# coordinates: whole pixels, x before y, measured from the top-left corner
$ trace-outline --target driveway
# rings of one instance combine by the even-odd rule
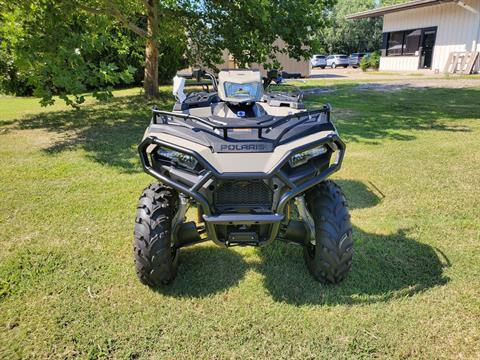
[[[360,87],[384,90],[386,83],[393,88],[412,87],[441,87],[452,88],[475,87],[480,87],[480,75],[461,76],[457,75],[453,75],[435,74],[430,71],[406,72],[388,72],[384,71],[372,72],[364,72],[359,69],[354,69],[350,68],[322,69],[313,69],[310,76],[306,81],[325,80],[330,82],[352,81],[361,83],[365,83]],[[381,84],[374,84],[377,82]]]

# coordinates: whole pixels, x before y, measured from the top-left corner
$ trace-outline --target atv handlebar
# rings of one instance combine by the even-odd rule
[[[211,80],[214,87],[214,91],[218,89],[218,83],[215,75],[205,70],[201,69],[193,69],[192,71],[184,72],[177,72],[175,76],[181,77],[187,79],[193,79],[200,83],[202,78]],[[273,69],[268,71],[266,76],[262,78],[263,82],[263,86],[265,90],[273,83],[278,84],[284,83],[284,81],[278,70]]]
[[[218,84],[215,75],[205,70],[199,69],[195,69],[190,72],[177,72],[176,76],[185,78],[186,79],[193,79],[197,81],[197,83],[200,83],[202,78],[211,80],[215,91],[216,90],[218,89]]]

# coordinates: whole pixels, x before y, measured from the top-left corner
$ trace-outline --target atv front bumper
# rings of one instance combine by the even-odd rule
[[[290,201],[321,182],[340,169],[345,151],[345,143],[334,132],[327,137],[300,147],[290,150],[273,170],[267,173],[220,173],[194,151],[165,142],[154,136],[146,137],[138,147],[141,161],[145,172],[154,177],[164,184],[193,199],[201,208],[206,231],[209,239],[222,246],[241,245],[264,245],[273,241],[279,234],[282,225],[289,221],[284,211]],[[211,203],[205,194],[204,189],[211,181],[242,180],[270,180],[274,179],[279,192],[278,199],[274,201],[269,213],[221,213]],[[168,172],[163,172],[152,165],[152,159],[151,155],[157,146],[164,146],[194,156],[204,169],[202,173],[187,182],[171,176]],[[335,150],[333,153],[334,157],[323,170],[317,171],[305,178],[287,175],[282,169],[291,157],[295,154],[321,145],[326,145]],[[240,225],[250,226],[263,229],[262,234],[249,231],[232,233],[226,236],[218,231],[220,227]]]

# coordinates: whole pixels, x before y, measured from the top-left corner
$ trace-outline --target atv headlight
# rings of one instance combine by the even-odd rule
[[[158,147],[157,154],[161,157],[170,161],[174,164],[192,171],[196,168],[198,162],[193,156],[178,151],[162,147]]]
[[[327,149],[324,145],[307,150],[298,153],[292,156],[289,161],[289,165],[293,168],[293,167],[297,167],[306,163],[311,159],[317,157],[326,153]]]

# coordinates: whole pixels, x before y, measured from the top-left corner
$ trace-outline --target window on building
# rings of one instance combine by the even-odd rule
[[[421,29],[415,29],[417,30],[407,31],[405,32],[404,45],[403,55],[415,55],[415,54],[419,49],[420,40],[421,36]]]
[[[402,55],[403,51],[404,43],[404,33],[403,31],[401,32],[395,32],[389,33],[388,39],[387,56],[395,56]]]
[[[386,33],[384,35],[386,38],[386,42],[385,46],[386,50],[386,56],[411,56],[418,55],[422,33],[422,29],[414,29],[412,30],[401,31]]]

